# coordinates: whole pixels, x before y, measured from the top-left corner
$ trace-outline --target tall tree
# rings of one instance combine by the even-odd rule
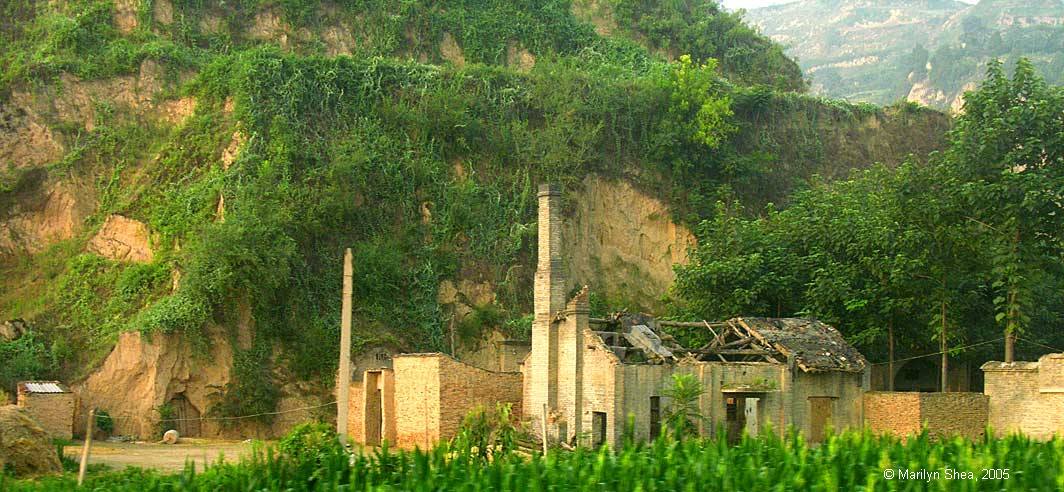
[[[1037,75],[1029,60],[1023,59],[1017,64],[1013,77],[1009,80],[1000,63],[995,62],[989,67],[987,80],[980,89],[966,95],[964,111],[951,135],[951,146],[945,157],[945,163],[955,170],[964,183],[963,194],[972,215],[967,219],[981,227],[985,243],[993,255],[993,286],[995,290],[996,321],[1003,326],[1006,338],[1005,359],[1013,362],[1016,335],[1029,327],[1040,286],[1053,280],[1045,274],[1060,264],[1064,223],[1064,93],[1060,87],[1050,87]]]

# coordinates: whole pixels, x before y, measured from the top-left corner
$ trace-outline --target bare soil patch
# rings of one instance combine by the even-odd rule
[[[181,471],[188,461],[194,462],[197,470],[202,470],[206,464],[214,464],[220,461],[231,462],[237,461],[242,457],[251,455],[253,447],[251,442],[192,439],[183,439],[178,444],[170,445],[155,443],[137,443],[93,442],[89,464],[103,464],[118,470],[130,467],[150,468],[165,471]],[[64,447],[64,456],[79,460],[83,443],[78,442]]]

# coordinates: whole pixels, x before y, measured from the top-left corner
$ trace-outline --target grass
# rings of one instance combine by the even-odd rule
[[[511,451],[485,459],[474,450],[443,444],[429,451],[393,451],[385,447],[371,454],[349,455],[323,440],[304,441],[316,449],[276,455],[268,449],[238,463],[216,465],[201,471],[190,467],[172,476],[140,469],[90,474],[85,490],[142,491],[277,490],[579,490],[665,491],[669,490],[1060,490],[1064,485],[1064,439],[1041,442],[1017,435],[974,442],[960,438],[934,442],[926,433],[906,440],[864,432],[836,434],[818,446],[809,446],[799,435],[746,437],[733,447],[716,440],[658,441],[651,444],[628,443],[617,449],[582,449],[528,457]],[[71,490],[77,478],[69,474],[32,481],[0,478],[0,489],[14,492]],[[887,469],[895,474],[925,470],[934,478],[927,480],[884,479]],[[946,469],[973,475],[948,479]],[[1007,480],[1000,474],[983,470],[1009,470]]]

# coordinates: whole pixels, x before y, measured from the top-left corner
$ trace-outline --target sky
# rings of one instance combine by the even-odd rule
[[[723,4],[730,9],[736,9],[740,8],[751,9],[765,6],[791,2],[796,0],[723,0]],[[976,0],[959,0],[968,3],[976,4]]]

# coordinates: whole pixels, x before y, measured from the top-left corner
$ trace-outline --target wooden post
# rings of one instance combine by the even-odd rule
[[[544,457],[546,457],[548,449],[548,430],[547,421],[548,411],[548,407],[545,402],[543,405],[543,410],[541,422],[542,440],[542,448]]]
[[[888,322],[888,391],[894,392],[895,372],[894,368],[895,352],[894,336],[893,325],[893,317],[892,315]]]
[[[352,253],[350,248],[346,248],[344,257],[342,299],[341,328],[340,354],[339,367],[337,379],[337,431],[341,443],[347,444],[348,432],[349,389],[351,380],[351,368],[350,352],[351,338],[351,323],[353,276]]]
[[[89,457],[95,424],[95,409],[90,409],[88,415],[85,439],[80,462],[77,485],[81,487],[84,481]]]
[[[945,392],[949,392],[948,383],[948,367],[949,363],[948,356],[947,331],[946,310],[946,304],[943,300],[941,310],[941,314],[942,318],[940,338],[941,356],[941,387],[940,391]]]

